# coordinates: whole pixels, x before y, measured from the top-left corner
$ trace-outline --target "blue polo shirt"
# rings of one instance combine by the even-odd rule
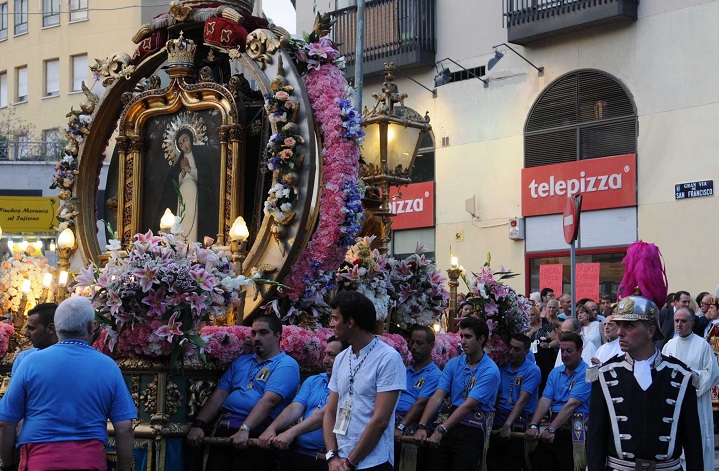
[[[24,350],[18,353],[13,363],[11,371],[11,379],[15,375],[17,370],[19,366],[26,356],[34,352],[38,351],[38,348],[33,347],[26,350]]]
[[[444,369],[438,387],[449,394],[452,405],[459,406],[465,402],[463,395],[465,388],[469,390],[468,397],[478,400],[479,404],[473,411],[489,412],[494,411],[495,402],[500,381],[500,375],[499,370],[493,360],[485,353],[476,367],[472,370],[467,363],[465,354],[449,360]]]
[[[552,400],[551,412],[559,412],[564,405],[572,398],[578,399],[582,403],[576,408],[575,412],[584,413],[589,413],[589,403],[591,392],[591,383],[586,382],[586,372],[588,365],[582,360],[580,364],[571,375],[566,375],[566,365],[563,364],[553,369],[549,375],[543,393],[543,397]]]
[[[293,401],[303,405],[304,409],[303,419],[307,419],[317,410],[322,408],[326,405],[329,394],[329,377],[325,372],[308,378],[304,381],[299,391]],[[323,436],[322,427],[317,430],[308,432],[297,437],[295,443],[299,449],[314,452],[319,452],[324,451],[325,446]]]
[[[428,398],[433,394],[437,387],[442,374],[442,372],[434,362],[430,362],[428,365],[416,372],[413,365],[407,367],[406,373],[407,381],[406,390],[401,392],[396,409],[396,414],[400,416],[404,416],[416,401],[419,397]]]
[[[538,366],[527,357],[523,363],[516,370],[512,368],[510,361],[500,368],[501,381],[498,396],[497,407],[511,411],[517,402],[522,391],[527,392],[530,396],[522,411],[528,414],[532,415],[536,409],[538,402],[538,388],[541,381],[541,372]]]
[[[265,393],[269,391],[279,394],[283,400],[268,416],[274,420],[291,401],[297,391],[300,377],[298,363],[284,352],[280,353],[268,360],[258,362],[256,354],[246,354],[239,356],[222,376],[217,386],[218,389],[225,390],[230,392],[223,405],[224,410],[246,417]]]
[[[17,446],[29,443],[44,443],[96,439],[108,444],[107,419],[114,423],[137,418],[137,411],[129,390],[118,366],[111,358],[93,349],[87,342],[77,339],[69,339],[33,353],[25,358],[17,369],[6,394],[0,402],[0,420],[16,424],[20,419],[24,420],[17,442]]]

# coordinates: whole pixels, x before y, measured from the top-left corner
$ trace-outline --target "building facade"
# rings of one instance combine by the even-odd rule
[[[566,291],[569,287],[569,247],[563,236],[563,210],[568,193],[584,193],[577,254],[583,286],[597,284],[601,293],[615,293],[623,272],[621,261],[629,244],[637,240],[657,243],[664,256],[670,291],[713,292],[719,280],[702,262],[709,260],[719,221],[713,216],[719,208],[713,185],[719,171],[715,154],[719,146],[719,91],[714,84],[719,65],[714,53],[718,39],[719,0],[604,0],[528,0],[480,1],[378,0],[367,2],[363,93],[364,105],[372,105],[371,93],[381,90],[383,62],[394,61],[402,71],[427,88],[434,88],[434,77],[446,67],[453,80],[437,88],[437,97],[410,80],[397,75],[400,90],[409,94],[406,104],[420,112],[429,111],[434,135],[435,224],[424,241],[432,244],[439,267],[449,267],[450,249],[467,270],[478,270],[491,252],[493,266],[508,267],[523,275],[508,281],[521,292],[537,291],[550,280],[548,271],[540,276],[541,266],[560,266],[558,281]],[[318,11],[336,11],[339,19],[335,35],[353,66],[355,33],[350,32],[355,2],[297,0],[297,33],[311,29],[314,2]],[[397,231],[394,241],[407,246],[404,233]]]

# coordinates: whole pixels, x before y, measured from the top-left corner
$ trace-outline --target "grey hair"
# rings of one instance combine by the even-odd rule
[[[64,337],[73,336],[82,336],[87,335],[87,324],[95,320],[95,310],[91,303],[87,298],[80,296],[74,296],[62,302],[57,308],[55,313],[54,322],[57,334]]]
[[[569,321],[572,327],[572,331],[577,331],[582,329],[582,325],[580,321],[576,318],[569,318],[565,320],[565,322]]]
[[[692,308],[688,307],[684,307],[686,308],[681,308],[676,311],[675,314],[681,311],[686,311],[689,316],[689,320],[692,322],[696,322],[696,316],[695,312]]]

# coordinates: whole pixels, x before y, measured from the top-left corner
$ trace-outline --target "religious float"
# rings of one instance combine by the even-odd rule
[[[12,254],[0,265],[0,310],[6,322],[0,322],[0,370],[7,375],[17,352],[24,347],[21,334],[27,310],[39,302],[87,295],[96,307],[99,326],[94,347],[117,359],[138,409],[135,431],[135,470],[200,469],[201,455],[183,445],[190,423],[212,391],[223,370],[240,354],[252,351],[249,325],[258,313],[273,312],[284,321],[282,348],[297,360],[306,375],[319,370],[328,336],[328,299],[337,287],[360,290],[375,303],[381,339],[397,349],[408,364],[411,360],[404,335],[413,324],[436,325],[448,305],[455,310],[458,266],[449,271],[452,300],[445,286],[447,281],[421,247],[403,261],[386,255],[391,222],[385,201],[378,205],[370,194],[389,194],[389,185],[407,184],[412,165],[387,162],[387,126],[408,131],[399,144],[413,157],[421,134],[431,130],[427,119],[404,105],[388,64],[383,91],[362,117],[352,104],[352,93],[342,73],[343,60],[330,37],[331,17],[318,15],[313,30],[303,40],[293,39],[285,30],[252,15],[252,0],[171,0],[169,9],[136,32],[134,54],[116,53],[90,67],[102,87],[94,92],[83,85],[85,100],[69,113],[66,155],[59,164],[51,186],[58,189],[58,270],[24,251]],[[487,264],[467,286],[475,296],[475,308],[493,327],[489,354],[498,362],[506,361],[508,336],[525,329],[528,321],[524,299],[498,280]],[[441,367],[459,353],[457,333],[438,334],[432,359]],[[103,199],[98,201],[100,169],[107,158],[111,164]],[[379,239],[362,232],[364,219],[378,218]],[[105,228],[98,232],[97,207],[104,206]],[[363,210],[362,200],[375,208],[374,213]],[[361,144],[363,152],[366,165],[360,169]],[[379,129],[369,133],[369,122]]]

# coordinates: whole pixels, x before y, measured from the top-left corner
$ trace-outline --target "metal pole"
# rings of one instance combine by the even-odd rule
[[[365,0],[357,0],[357,28],[355,54],[355,75],[354,79],[355,97],[355,107],[361,114],[362,110],[363,69],[364,32],[365,6]]]
[[[571,313],[572,317],[576,317],[575,306],[576,280],[576,240],[573,240],[570,247],[570,254],[571,276]]]

